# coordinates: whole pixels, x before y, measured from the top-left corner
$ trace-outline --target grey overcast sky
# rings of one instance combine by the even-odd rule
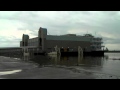
[[[108,49],[112,50],[116,49],[116,50],[120,49],[120,12],[118,11],[0,11],[0,47],[19,47],[19,42],[21,41],[23,32],[24,33],[29,34],[30,38],[37,37],[39,27],[42,27],[47,28],[48,31],[50,35],[55,35],[68,34],[73,33],[78,35],[82,35],[88,32],[98,37],[102,37],[104,41],[105,46],[109,48]],[[96,31],[96,35],[95,33]]]

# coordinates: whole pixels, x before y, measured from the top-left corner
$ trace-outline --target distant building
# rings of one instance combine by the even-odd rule
[[[23,46],[28,46],[28,44],[29,36],[24,34],[23,33],[22,41],[20,41],[20,47]]]
[[[41,45],[42,49],[43,50],[49,52],[53,50],[55,46],[58,46],[60,48],[68,48],[69,50],[76,51],[78,48],[79,45],[84,51],[98,51],[102,50],[102,38],[95,37],[90,34],[86,34],[82,36],[78,36],[75,34],[70,34],[55,36],[57,35],[47,35],[47,29],[45,28],[40,27],[38,33],[38,37],[29,39],[29,36],[24,34],[23,33],[22,41],[20,43],[20,47],[25,46],[35,46],[40,47]]]

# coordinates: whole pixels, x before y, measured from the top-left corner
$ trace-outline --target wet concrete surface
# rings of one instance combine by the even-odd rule
[[[120,79],[119,74],[114,74],[104,71],[108,69],[103,70],[102,64],[98,62],[95,64],[95,61],[94,64],[95,65],[90,66],[89,67],[88,60],[86,64],[85,63],[85,59],[84,62],[78,60],[74,58],[74,62],[73,60],[66,60],[60,59],[60,62],[57,58],[57,63],[54,57],[54,61],[53,58],[49,60],[49,57],[47,60],[45,56],[41,58],[40,56],[38,60],[37,58],[33,58],[34,61],[27,60],[23,60],[15,58],[6,57],[0,56],[0,79]],[[95,66],[99,63],[100,66]],[[83,63],[78,63],[78,62],[82,62]],[[40,61],[40,63],[38,62],[36,61]],[[90,64],[91,65],[91,61]],[[109,72],[109,69],[108,70]]]
[[[7,57],[0,57],[0,78],[7,79],[71,79],[78,78],[82,79],[86,78],[90,79],[88,78],[93,78],[93,76],[92,75],[88,75],[84,73],[77,73],[68,69],[64,68],[50,67],[43,67],[39,68],[41,67],[38,68],[38,66],[32,63],[26,62],[11,58]],[[14,71],[17,70],[20,72],[10,73],[8,73]]]

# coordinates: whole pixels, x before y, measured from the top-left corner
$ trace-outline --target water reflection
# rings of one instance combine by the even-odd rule
[[[109,56],[108,55],[104,55],[104,59],[108,60],[109,58]]]
[[[93,72],[106,73],[112,75],[116,75],[120,76],[120,60],[114,60],[110,58],[120,58],[120,53],[118,54],[105,53],[104,57],[95,57],[89,56],[85,57],[77,56],[61,56],[57,55],[59,56],[54,55],[50,56],[36,56],[24,57],[23,60],[25,61],[29,61],[33,63],[36,63],[39,68],[48,67],[53,67],[57,68],[55,67],[60,68],[58,67],[63,68],[61,67],[65,68],[63,67],[73,68],[79,70],[83,70]]]
[[[42,56],[27,57],[23,57],[25,58],[22,60],[28,61],[29,60],[34,62],[38,64],[39,64],[40,68],[42,66],[68,66],[66,67],[75,66],[103,66],[105,57],[87,57],[77,56],[79,57],[73,56],[75,57],[71,56],[73,57],[67,56],[63,56],[61,57],[60,55],[56,56],[58,55],[44,56],[40,55]]]
[[[27,61],[31,58],[28,56],[24,56],[23,59],[25,61]]]
[[[68,66],[66,67],[75,66],[82,66],[95,67],[99,67],[97,66],[101,67],[106,66],[107,63],[107,65],[110,64],[110,61],[112,62],[111,63],[113,62],[113,64],[115,60],[113,61],[110,60],[112,59],[109,58],[113,58],[115,55],[113,54],[105,54],[104,57],[95,57],[89,56],[85,57],[79,56],[62,56],[58,55],[57,57],[57,55],[43,56],[44,55],[36,56],[29,56],[31,57],[26,56],[22,58],[22,60],[27,61],[31,61],[38,64],[40,67],[43,66],[41,67],[46,66]],[[116,54],[116,58],[117,57],[119,58],[120,55]],[[117,59],[116,61],[118,61]]]

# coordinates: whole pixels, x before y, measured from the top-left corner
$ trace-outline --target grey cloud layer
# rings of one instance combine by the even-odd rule
[[[114,38],[113,40],[113,37],[109,38],[106,36],[102,37],[105,39],[106,43],[112,44],[116,44],[120,43],[118,40],[120,40],[119,36],[120,30],[119,31],[120,27],[120,13],[117,11],[100,11],[102,12],[95,11],[91,12],[91,11],[58,11],[52,12],[53,11],[48,12],[44,11],[37,12],[39,11],[19,11],[15,12],[7,12],[5,13],[10,15],[6,15],[2,14],[4,12],[0,12],[0,17],[0,19],[5,19],[9,21],[16,21],[23,25],[20,27],[18,27],[18,30],[25,30],[27,29],[33,32],[30,34],[37,35],[38,32],[37,32],[40,26],[43,27],[47,28],[49,33],[52,34],[65,34],[69,32],[69,31],[76,30],[80,31],[76,34],[81,34],[81,31],[85,33],[88,31],[89,33],[93,33],[94,35],[95,31],[99,35],[101,36],[101,32],[104,33],[104,32],[114,36],[116,37],[116,39]]]

